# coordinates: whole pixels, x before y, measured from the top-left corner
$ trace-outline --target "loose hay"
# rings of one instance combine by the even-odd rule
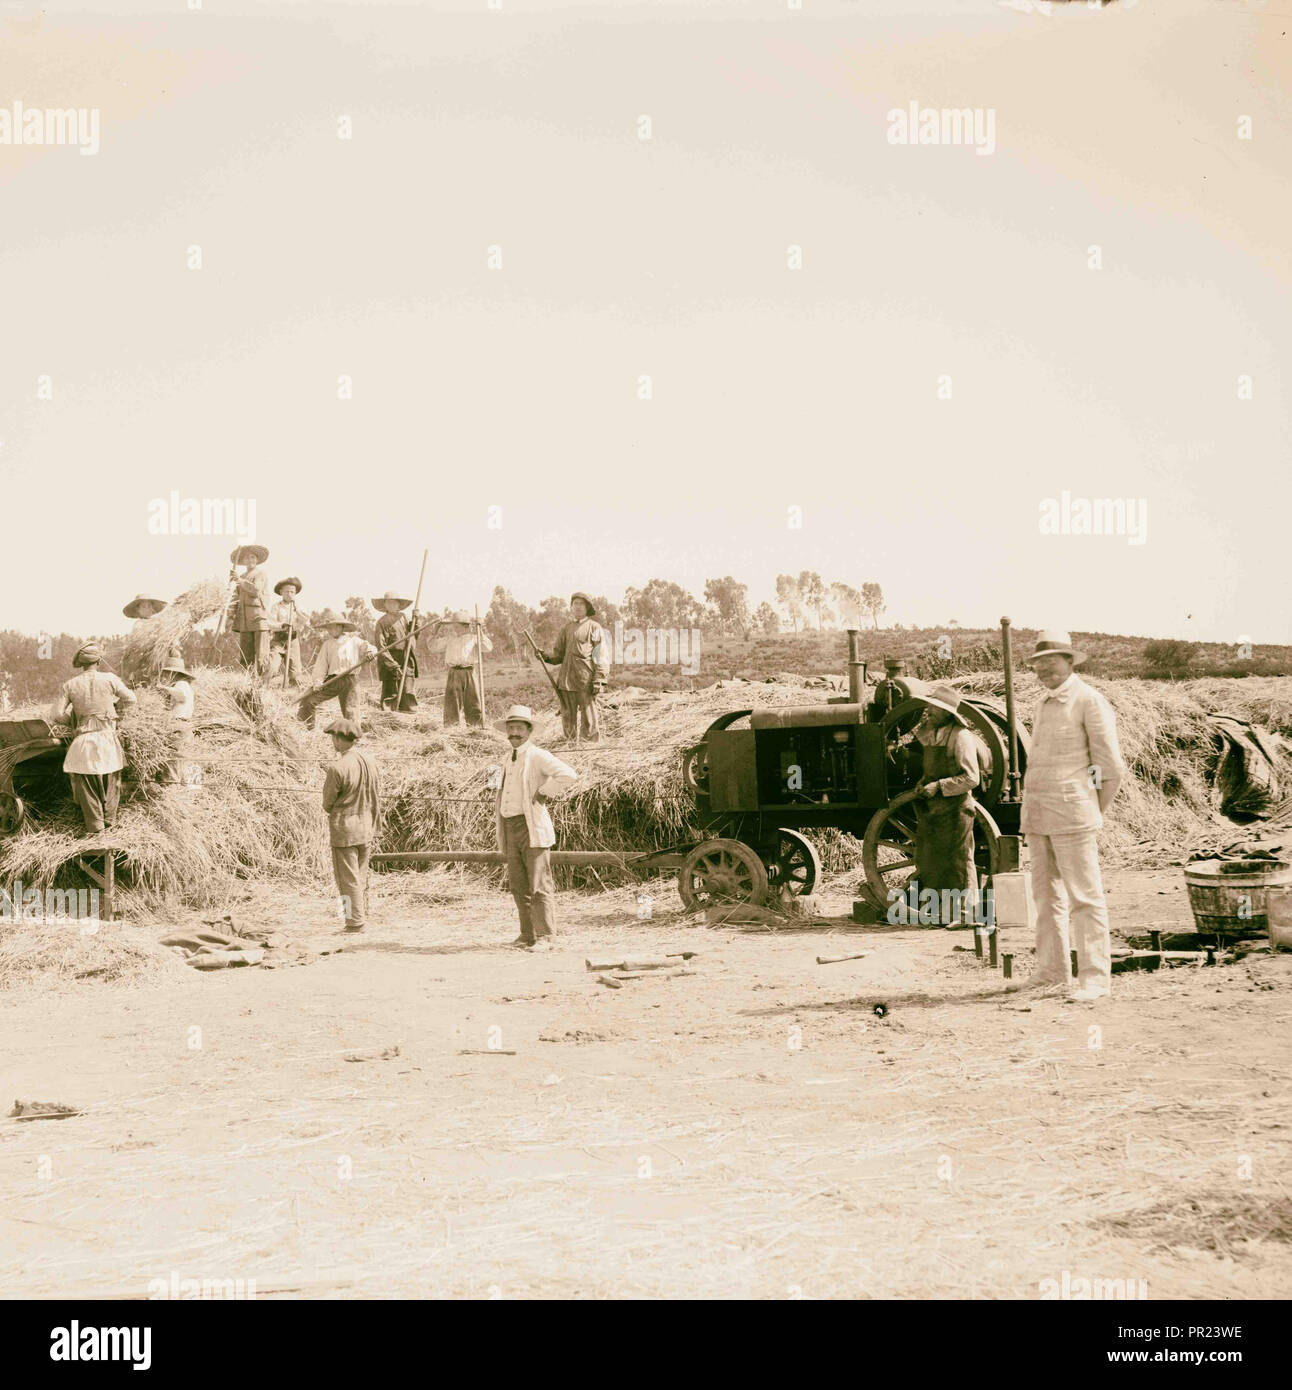
[[[225,580],[209,579],[192,586],[160,613],[139,623],[124,642],[121,676],[131,686],[154,683],[173,649],[181,648],[197,625],[221,611],[228,599],[229,585]]]
[[[64,923],[35,923],[4,927],[0,932],[0,991],[23,987],[55,988],[73,981],[141,983],[164,979],[181,979],[188,973],[182,959],[147,936],[146,930],[114,922],[97,923],[93,932],[82,932],[82,924],[72,921]]]

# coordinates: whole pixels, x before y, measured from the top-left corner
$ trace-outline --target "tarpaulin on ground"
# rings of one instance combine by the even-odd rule
[[[1212,730],[1223,746],[1214,784],[1222,814],[1239,821],[1264,818],[1283,797],[1284,791],[1279,771],[1280,755],[1277,738],[1269,732],[1235,716],[1214,713],[1207,715]]]

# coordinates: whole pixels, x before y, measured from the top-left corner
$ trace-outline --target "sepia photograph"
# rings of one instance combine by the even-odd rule
[[[260,1372],[331,1368],[327,1304],[347,1304],[346,1355],[377,1350],[402,1303],[882,1302],[910,1352],[926,1318],[951,1319],[923,1368],[963,1370],[962,1336],[1100,1365],[1257,1363],[1292,1279],[1292,0],[0,0],[0,1302],[7,1337],[35,1367],[80,1360],[172,1373],[251,1366],[218,1331],[297,1328],[305,1350],[269,1349]]]

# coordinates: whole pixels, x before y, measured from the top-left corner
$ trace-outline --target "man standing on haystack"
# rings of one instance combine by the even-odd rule
[[[280,597],[271,609],[270,678],[272,684],[286,663],[286,682],[297,687],[302,683],[302,666],[300,648],[300,635],[302,623],[295,601],[303,585],[297,576],[290,576],[274,584],[274,593]]]
[[[313,728],[315,712],[320,705],[333,697],[339,700],[343,718],[358,723],[359,699],[359,672],[351,669],[377,650],[359,635],[354,622],[327,608],[316,625],[325,630],[326,636],[316,657],[312,674],[316,685],[301,699],[298,709],[298,718]]]
[[[469,727],[483,727],[484,719],[476,673],[477,651],[489,652],[493,648],[491,642],[478,623],[463,611],[456,611],[449,618],[437,622],[432,647],[445,653],[446,679],[443,709],[444,727],[456,727],[463,711]],[[447,627],[451,630],[443,638],[437,634],[440,627]]]
[[[76,731],[62,765],[83,818],[83,837],[99,833],[114,826],[120,799],[120,773],[124,766],[124,751],[116,730],[119,703],[134,705],[136,696],[115,674],[98,670],[103,654],[97,643],[84,644],[73,657],[73,666],[84,670],[62,685],[54,718],[60,722],[70,722]]]
[[[232,553],[234,593],[230,607],[229,628],[239,635],[240,661],[244,667],[262,675],[267,673],[269,665],[269,640],[272,623],[269,612],[267,575],[262,568],[269,555],[267,548],[259,545],[248,544],[237,547]]]
[[[534,720],[529,707],[514,704],[495,726],[505,732],[512,750],[505,762],[496,802],[496,831],[499,848],[506,857],[508,882],[519,914],[520,935],[512,945],[548,951],[555,925],[555,891],[549,855],[556,838],[547,803],[553,795],[576,782],[578,774],[554,755],[530,743]]]
[[[376,624],[377,667],[381,686],[381,707],[393,711],[398,699],[400,712],[408,712],[417,709],[417,702],[412,683],[419,673],[416,651],[410,624],[401,611],[411,606],[413,600],[399,596],[393,591],[386,591],[385,595],[372,600],[372,606],[383,615]],[[402,680],[404,688],[402,699],[398,696]]]
[[[1045,690],[1034,717],[1023,790],[1021,825],[1030,856],[1030,882],[1037,915],[1035,971],[1015,988],[1052,995],[1069,992],[1069,904],[1078,965],[1077,986],[1067,997],[1085,1003],[1111,994],[1111,957],[1109,919],[1100,870],[1096,836],[1125,776],[1113,712],[1106,698],[1075,675],[1074,668],[1087,658],[1073,648],[1069,633],[1050,629],[1039,634],[1035,650],[1027,658]]]
[[[977,880],[973,859],[974,791],[981,782],[978,742],[960,713],[961,694],[951,685],[935,685],[920,697],[926,708],[914,732],[923,749],[922,779],[918,789],[923,798],[916,803],[918,819],[915,842],[916,882],[920,895],[928,888],[938,893],[937,902],[951,904],[950,920],[937,922],[946,928],[964,925],[975,917]],[[948,889],[954,896],[942,897]]]
[[[329,820],[329,835],[335,880],[345,915],[345,931],[361,932],[366,926],[370,850],[380,820],[380,786],[378,773],[373,763],[354,747],[362,732],[351,720],[343,718],[332,723],[327,730],[338,758],[327,769],[321,802]]]
[[[602,627],[595,620],[595,605],[590,595],[577,590],[571,597],[571,620],[565,624],[551,653],[540,653],[547,664],[561,666],[556,682],[564,735],[567,740],[574,740],[581,736],[593,741],[600,739],[598,698],[606,683],[608,672],[608,652]]]

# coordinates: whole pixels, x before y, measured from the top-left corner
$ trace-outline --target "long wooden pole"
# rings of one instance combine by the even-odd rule
[[[291,661],[291,651],[294,632],[295,603],[293,600],[291,614],[289,621],[284,666],[283,689],[284,695],[288,689]]]
[[[319,689],[322,685],[353,673],[359,670],[385,652],[390,650],[399,645],[399,639],[395,638],[390,641],[380,645],[370,654],[359,661],[339,672],[334,673],[318,686],[311,687],[298,697],[297,704],[301,702],[314,690]],[[413,625],[411,635],[415,635],[424,626],[430,625],[429,622],[419,625]]]
[[[1019,767],[1018,744],[1014,699],[1011,640],[1011,619],[1002,616],[1001,621],[1003,663],[1004,667],[1006,715],[1008,731],[1008,800],[1015,801],[1020,799],[1019,782],[1020,778]]]
[[[479,696],[482,721],[487,721],[487,714],[485,703],[483,647],[478,609],[478,602],[474,606],[475,618],[478,674],[479,684]]]
[[[424,550],[412,612],[410,618],[410,633],[404,656],[404,659],[394,712],[399,712],[401,708],[407,673],[415,641],[413,634],[415,630],[428,554],[428,549]]]
[[[535,641],[528,628],[522,630],[530,646],[538,660],[557,698],[559,707],[560,701],[559,690]]]

